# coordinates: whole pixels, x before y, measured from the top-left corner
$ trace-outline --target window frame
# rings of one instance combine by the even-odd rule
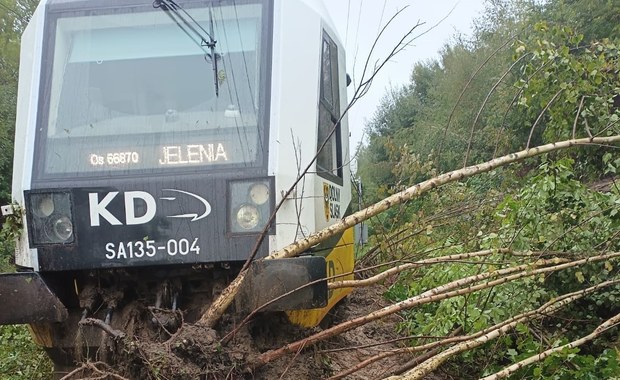
[[[84,179],[118,178],[140,176],[156,176],[170,174],[201,173],[207,172],[212,174],[229,173],[232,168],[249,171],[266,170],[268,161],[268,150],[266,146],[251,164],[244,163],[224,164],[216,166],[179,166],[84,172],[46,172],[45,161],[47,146],[47,137],[50,113],[50,95],[56,39],[55,31],[59,19],[92,15],[112,15],[116,13],[136,13],[153,11],[152,4],[136,0],[122,6],[114,6],[117,2],[122,3],[128,0],[103,0],[99,3],[85,2],[62,2],[49,4],[46,8],[45,31],[41,70],[38,74],[41,84],[38,90],[37,121],[37,131],[35,137],[33,175],[33,183],[46,183],[50,181],[64,181],[78,177]],[[265,144],[269,139],[271,96],[271,77],[273,38],[273,2],[268,0],[223,0],[217,3],[220,6],[251,4],[260,4],[263,9],[263,18],[259,37],[264,48],[258,57],[260,68],[258,73],[259,95],[257,122],[259,144]],[[192,0],[186,3],[184,8],[205,7],[206,3]],[[143,135],[137,134],[138,138]]]
[[[317,149],[316,172],[321,177],[342,186],[343,182],[343,160],[342,147],[341,124],[339,120],[341,116],[340,107],[339,58],[339,51],[338,47],[334,41],[324,29],[321,40],[321,55],[320,60],[319,81],[320,85],[317,120]],[[325,50],[326,46],[328,47],[329,57],[329,71],[326,71]],[[331,162],[331,168],[327,168],[321,165],[322,160],[324,162],[329,155]],[[331,134],[322,150],[319,150],[325,141],[323,136]],[[326,112],[329,116],[329,122],[325,123],[323,116]],[[328,83],[331,90],[329,94],[325,92],[330,90],[326,88]],[[328,72],[329,78],[325,78]]]

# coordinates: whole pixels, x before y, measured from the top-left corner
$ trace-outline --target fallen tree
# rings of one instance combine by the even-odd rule
[[[557,260],[542,260],[537,263],[502,270],[492,273],[485,273],[441,286],[419,295],[364,316],[332,327],[293,343],[284,346],[279,349],[267,352],[259,356],[250,364],[254,367],[258,367],[287,354],[295,353],[299,350],[352,329],[395,313],[428,303],[436,302],[445,299],[469,294],[477,291],[494,287],[512,281],[541,274],[548,273],[580,266],[585,264],[613,259],[620,257],[620,253],[610,253],[556,265],[536,269],[532,267],[549,265]],[[492,281],[487,278],[495,276],[500,277]],[[487,281],[476,285],[471,284],[485,280]]]
[[[325,229],[312,234],[269,255],[266,259],[289,258],[300,254],[317,244],[395,206],[400,205],[429,191],[447,184],[465,179],[507,165],[533,157],[577,146],[595,146],[615,144],[620,140],[620,134],[616,136],[575,139],[544,145],[509,154],[480,164],[470,166],[443,174],[415,185],[405,190],[395,194],[371,206],[345,217],[339,222]],[[233,301],[239,291],[247,273],[244,269],[237,277],[220,295],[213,303],[198,322],[209,327],[213,327]]]
[[[390,283],[409,272],[448,265],[470,266],[476,268],[472,274],[462,276],[416,294],[404,300],[373,310],[292,342],[282,342],[282,346],[257,351],[243,342],[249,339],[248,330],[242,331],[251,318],[247,318],[240,323],[233,316],[233,323],[223,324],[216,333],[201,323],[191,324],[183,322],[177,331],[169,331],[162,326],[163,332],[170,337],[161,343],[143,342],[120,331],[106,331],[116,348],[116,353],[123,353],[126,363],[137,363],[158,373],[161,364],[159,359],[164,351],[168,356],[167,373],[173,373],[176,365],[187,365],[189,358],[194,367],[188,373],[199,374],[206,364],[217,367],[213,373],[222,374],[228,370],[230,374],[257,373],[280,359],[290,360],[284,367],[286,372],[294,360],[304,356],[309,348],[377,321],[452,299],[465,299],[476,293],[493,291],[503,286],[535,278],[546,278],[555,273],[575,271],[578,279],[582,269],[594,265],[616,268],[620,252],[567,251],[550,249],[563,235],[559,235],[542,251],[519,251],[510,247],[451,254],[437,253],[418,260],[396,259],[377,266],[384,270],[362,280],[344,281],[332,277],[331,289],[345,287],[360,288],[371,287],[386,281]],[[384,352],[364,358],[358,363],[350,363],[348,368],[332,375],[332,379],[339,379],[386,360],[419,355],[408,362],[415,367],[402,376],[406,379],[423,378],[448,360],[463,352],[472,350],[492,340],[512,333],[519,323],[529,323],[557,312],[575,302],[601,290],[618,284],[620,280],[614,278],[578,291],[574,291],[548,300],[538,308],[520,313],[479,331],[468,331],[457,325],[453,331],[445,336],[427,337],[408,347],[395,347],[397,340],[393,340]],[[514,162],[545,153],[571,147],[598,144],[614,144],[620,141],[620,135],[607,138],[571,140],[518,152],[489,162],[438,176],[415,186],[344,219],[335,225],[272,255],[268,259],[296,254],[337,232],[349,228],[350,224],[400,204],[446,184]],[[568,234],[581,229],[597,217],[614,210],[607,207],[589,214],[564,232]],[[71,376],[80,376],[89,371],[98,376],[109,369],[87,363]],[[559,351],[549,349],[547,354],[505,369],[496,376],[502,376]],[[565,347],[577,347],[602,334],[613,321],[585,337]],[[235,285],[243,282],[242,274],[231,285],[228,291],[234,296]],[[131,372],[120,372],[116,378],[132,377]],[[103,327],[86,319],[82,324]],[[223,334],[229,333],[222,339],[218,338]]]
[[[428,344],[394,350],[366,359],[349,369],[330,378],[332,380],[340,379],[352,374],[370,364],[390,356],[405,354],[411,354],[447,346],[454,343],[458,343],[448,350],[430,355],[411,371],[403,376],[395,376],[387,378],[394,380],[400,379],[404,380],[419,379],[427,375],[451,357],[459,353],[469,350],[482,344],[511,330],[519,323],[543,316],[554,312],[565,306],[601,289],[618,284],[620,280],[611,280],[577,292],[570,293],[549,301],[539,308],[513,317],[501,323],[471,335],[450,337]]]

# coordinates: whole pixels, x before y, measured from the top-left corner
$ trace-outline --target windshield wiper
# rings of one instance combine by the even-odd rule
[[[213,66],[215,91],[216,97],[219,97],[219,90],[218,65],[217,61],[218,57],[215,50],[217,42],[214,38],[214,27],[212,9],[209,9],[210,25],[210,33],[205,30],[190,14],[173,0],[154,0],[153,7],[162,9],[188,37],[202,49],[205,53],[205,58],[210,57]],[[211,51],[209,53],[204,50],[205,47]],[[205,38],[205,34],[209,39]],[[199,41],[195,41],[197,37]]]

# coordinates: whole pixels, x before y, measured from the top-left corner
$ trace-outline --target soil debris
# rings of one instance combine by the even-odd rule
[[[184,322],[181,314],[168,313],[160,310],[142,309],[131,324],[131,333],[124,337],[107,337],[107,343],[100,348],[108,350],[106,361],[110,359],[115,363],[111,377],[141,380],[164,379],[176,380],[195,379],[326,379],[376,354],[402,346],[396,331],[400,318],[395,316],[365,325],[329,340],[274,361],[252,372],[247,369],[253,358],[266,351],[278,348],[320,331],[320,327],[313,329],[300,328],[289,323],[283,313],[271,313],[259,314],[246,326],[240,329],[225,346],[219,341],[228,332],[234,330],[239,322],[239,316],[227,315],[218,327],[218,331],[199,325]],[[384,287],[358,288],[336,307],[323,325],[327,327],[372,312],[385,306],[389,303],[383,297]],[[345,379],[380,379],[388,375],[388,371],[411,359],[394,356],[370,365],[351,375]],[[89,369],[97,368],[90,365],[84,365],[80,377]],[[100,372],[92,374],[101,377]]]

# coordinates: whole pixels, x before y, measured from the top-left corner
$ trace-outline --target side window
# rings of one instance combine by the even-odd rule
[[[341,132],[340,124],[336,124],[340,117],[340,98],[338,76],[338,50],[336,44],[324,31],[323,36],[321,54],[321,71],[318,131],[318,147],[320,148],[324,142],[325,145],[318,155],[317,162],[317,170],[318,174],[328,179],[341,181],[342,177],[342,155]]]

